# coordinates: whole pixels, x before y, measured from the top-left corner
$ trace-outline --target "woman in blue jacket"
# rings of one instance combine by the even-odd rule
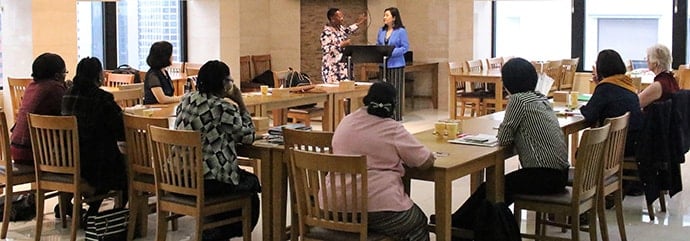
[[[404,95],[404,89],[403,87],[405,78],[404,73],[405,62],[404,55],[409,49],[408,35],[402,22],[398,8],[391,7],[384,10],[384,24],[378,34],[377,41],[377,45],[386,45],[395,46],[390,58],[387,61],[387,68],[388,68],[386,76],[387,82],[391,83],[396,88],[397,94],[396,101],[397,103],[394,112],[394,119],[398,121],[402,121],[402,99]]]

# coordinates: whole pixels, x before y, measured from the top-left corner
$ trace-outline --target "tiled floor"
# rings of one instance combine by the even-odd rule
[[[648,217],[643,197],[626,197],[624,201],[624,208],[627,236],[629,241],[656,240],[669,240],[673,241],[690,240],[690,193],[686,190],[667,200],[668,210],[665,214],[659,211],[659,204],[655,202],[655,208],[657,212],[656,220],[651,223]],[[405,114],[404,119],[404,124],[412,133],[432,128],[434,121],[447,118],[447,112],[420,108]],[[412,187],[412,199],[428,214],[432,214],[434,209],[433,194],[433,183],[413,180]],[[53,213],[46,213],[43,229],[42,240],[69,240],[69,228],[62,229],[59,222],[53,218]],[[14,222],[10,224],[10,231],[7,240],[33,240],[34,227],[35,221],[27,222]],[[469,195],[469,178],[463,178],[453,182],[453,207],[458,207]],[[188,218],[182,218],[180,224],[180,230],[174,232],[168,231],[167,240],[192,240],[189,234],[194,227],[193,221]],[[609,234],[613,240],[620,240],[617,226],[615,222],[615,212],[607,211]],[[136,240],[155,240],[155,215],[150,215],[148,236]],[[681,167],[685,177],[684,186],[690,187],[690,181],[687,174],[690,170],[689,164],[685,164]],[[523,220],[523,232],[527,227],[532,231],[533,215],[527,215],[527,221]],[[252,234],[252,240],[261,240],[261,226],[257,225]],[[506,171],[511,171],[517,168],[517,159],[507,161]],[[46,205],[46,212],[53,210],[55,200],[49,200]],[[83,232],[79,232],[78,240],[84,240]],[[583,232],[583,240],[588,240],[588,236]],[[549,229],[550,232],[557,233],[556,229]],[[436,240],[433,233],[432,240]],[[419,105],[424,103],[417,101]],[[570,235],[567,232],[564,236]],[[242,240],[238,238],[234,240]]]

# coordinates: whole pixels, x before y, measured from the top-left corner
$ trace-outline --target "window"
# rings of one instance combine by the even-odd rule
[[[563,59],[571,57],[571,10],[572,4],[571,0],[546,0],[542,1],[526,0],[517,0],[513,1],[495,1],[495,56],[513,56],[520,57],[530,60],[540,60]]]
[[[103,30],[103,10],[101,2],[85,2],[81,1],[77,3],[77,49],[78,59],[91,56],[99,58],[102,61],[104,61]]]
[[[150,67],[146,64],[146,59],[151,45],[155,42],[164,40],[173,44],[173,61],[181,61],[182,34],[181,1],[177,0],[121,0],[117,2],[117,28],[118,64],[127,64],[141,70],[146,70]]]
[[[649,47],[657,43],[663,44],[670,48],[672,44],[673,16],[673,0],[664,0],[656,1],[652,4],[645,0],[586,0],[585,7],[585,32],[584,37],[585,49],[583,66],[585,70],[591,70],[599,51],[606,49],[613,49],[620,53],[624,61],[644,59],[646,55],[645,51]]]

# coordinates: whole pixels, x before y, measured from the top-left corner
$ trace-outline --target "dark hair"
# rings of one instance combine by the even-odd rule
[[[392,17],[396,18],[395,19],[393,23],[393,29],[404,28],[405,28],[402,22],[402,20],[399,11],[396,7],[385,8],[384,12],[389,11]],[[386,29],[387,26],[384,24],[382,28],[382,29]]]
[[[533,65],[528,61],[522,58],[512,58],[502,66],[501,70],[502,80],[503,84],[508,91],[512,94],[533,91],[535,90],[537,84],[538,78],[536,71]]]
[[[173,46],[170,42],[164,41],[159,41],[154,43],[153,43],[150,49],[149,54],[146,61],[150,68],[155,69],[161,69],[171,65],[172,64],[170,59],[172,55]]]
[[[389,83],[383,82],[375,82],[370,88],[367,95],[363,98],[363,102],[367,107],[367,111],[369,114],[377,116],[383,118],[392,118],[393,112],[395,108],[396,90],[394,86]]]
[[[55,78],[57,74],[61,74],[66,72],[65,62],[59,55],[52,53],[43,53],[36,58],[33,62],[32,67],[32,76],[34,80],[39,80],[51,79]]]
[[[623,74],[627,71],[626,67],[620,55],[615,51],[611,49],[606,49],[599,52],[596,62],[597,74],[599,80],[615,75]]]
[[[327,12],[327,18],[330,23],[332,17],[336,14],[337,11],[339,11],[339,8],[330,8]]]
[[[78,64],[76,68],[76,73],[73,79],[74,86],[82,86],[93,85],[100,86],[102,81],[103,70],[101,61],[95,57],[84,57]]]
[[[225,87],[225,82],[228,77],[230,77],[230,70],[228,66],[224,63],[220,61],[216,60],[212,60],[205,63],[199,70],[197,78],[197,90],[201,93],[208,93],[212,94],[219,93],[223,92]]]

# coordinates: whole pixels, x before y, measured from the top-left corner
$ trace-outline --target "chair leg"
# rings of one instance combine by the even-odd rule
[[[242,210],[242,223],[243,231],[242,235],[243,237],[243,241],[250,241],[252,236],[251,231],[251,225],[249,221],[247,220],[251,220],[251,199],[247,196],[244,201],[244,204]]]
[[[573,241],[579,241],[580,225],[579,211],[578,213],[577,210],[574,212],[572,212],[570,216],[572,228],[571,229],[571,237]]]
[[[171,213],[169,217],[171,223],[171,227],[172,231],[176,231],[180,228],[179,227],[178,217],[175,217],[174,214]]]
[[[131,241],[134,239],[135,227],[138,222],[138,215],[139,215],[138,211],[140,207],[139,202],[140,196],[139,198],[139,193],[132,190],[131,186],[129,192],[129,205],[130,217],[128,221],[127,234],[127,241]]]
[[[203,226],[203,218],[200,214],[199,216],[195,217],[196,221],[195,234],[196,239],[194,240],[202,240]]]
[[[36,194],[36,224],[35,237],[35,241],[39,241],[41,240],[42,228],[44,212],[44,198],[45,192],[39,189],[37,189]]]
[[[660,205],[661,209],[661,212],[665,212],[667,211],[666,207],[665,194],[668,192],[666,191],[660,191],[659,198]]]
[[[162,211],[160,210],[160,206],[158,204],[157,211],[157,221],[156,240],[159,241],[164,241],[166,240],[167,232],[167,217],[169,214],[169,212]],[[197,240],[201,240],[199,236]]]
[[[618,191],[614,192],[614,194],[616,209],[617,222],[621,239],[621,241],[627,241],[624,219],[623,215],[622,200],[622,191],[620,188]]]
[[[590,240],[597,240],[597,213],[595,209],[591,209],[588,211],[589,219],[589,228]],[[605,222],[604,225],[606,225]]]
[[[73,198],[74,199],[74,203],[72,213],[72,219],[71,236],[70,240],[72,241],[76,241],[77,230],[81,228],[80,227],[81,215],[80,215],[82,203],[81,191],[78,188]]]
[[[67,228],[67,223],[66,219],[67,207],[70,201],[71,201],[67,194],[62,194],[58,193],[58,205],[60,213],[60,216],[62,224],[62,228]]]
[[[593,210],[589,211],[592,212],[597,212],[597,215],[599,219],[599,221],[601,232],[602,240],[605,241],[609,241],[608,230],[605,211],[605,195],[596,195],[598,196],[596,206],[596,210]],[[598,192],[603,194],[603,190],[598,190],[600,191]],[[590,227],[591,229],[592,225],[590,222]]]
[[[2,223],[2,228],[0,236],[0,239],[4,239],[6,238],[9,224],[9,216],[11,215],[7,215],[11,212],[12,202],[12,200],[13,188],[11,184],[6,184],[4,210],[3,214],[4,212]]]

